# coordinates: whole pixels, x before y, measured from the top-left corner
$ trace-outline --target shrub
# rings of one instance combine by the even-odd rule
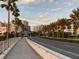
[[[0,36],[0,41],[6,40],[6,36],[4,35],[5,36]]]

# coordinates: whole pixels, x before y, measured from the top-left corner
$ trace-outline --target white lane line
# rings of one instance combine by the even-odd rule
[[[75,56],[78,56],[79,58],[79,54],[74,53],[69,51],[64,50],[53,46],[48,45],[44,43],[37,41],[38,42],[42,44],[47,46],[52,47],[58,50],[71,54]]]

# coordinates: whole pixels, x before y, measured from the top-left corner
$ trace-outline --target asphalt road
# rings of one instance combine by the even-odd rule
[[[73,43],[63,42],[52,40],[44,39],[36,37],[32,37],[32,39],[33,41],[42,45],[52,50],[67,56],[72,58],[73,59],[79,59],[79,44]]]

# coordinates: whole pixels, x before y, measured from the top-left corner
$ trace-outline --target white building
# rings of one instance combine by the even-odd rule
[[[23,27],[23,31],[26,36],[30,33],[31,30],[30,29],[29,23],[27,21],[23,20],[22,19]]]
[[[68,29],[68,28],[66,25],[65,28],[64,32],[69,32],[73,34],[74,32],[74,28],[73,24],[69,25],[71,26],[71,29]]]
[[[37,32],[42,30],[44,26],[42,25],[38,25],[40,26],[32,26],[32,31]]]

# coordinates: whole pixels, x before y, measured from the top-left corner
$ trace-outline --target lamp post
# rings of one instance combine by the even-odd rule
[[[9,37],[10,25],[10,7],[9,7],[8,8],[8,19],[7,30],[7,42],[9,48]],[[8,0],[8,7],[10,2],[10,1],[11,0]]]
[[[9,46],[9,35],[10,23],[10,9],[9,4],[10,6],[10,0],[1,0],[0,1],[6,2],[7,1],[7,5],[5,4],[1,4],[1,7],[4,8],[5,7],[7,9],[8,13],[8,18],[7,31],[7,39],[6,37],[7,41],[8,48]],[[3,41],[3,52],[4,50],[4,45],[5,43]]]

